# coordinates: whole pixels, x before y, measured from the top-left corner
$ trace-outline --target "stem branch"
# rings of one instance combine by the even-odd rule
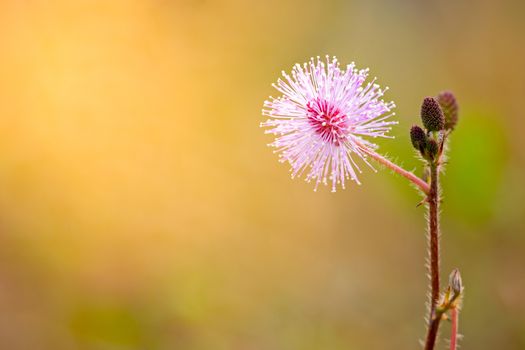
[[[451,328],[450,349],[451,350],[456,350],[457,346],[458,321],[459,311],[457,308],[452,308],[451,311],[451,324],[452,322]]]
[[[402,168],[396,164],[390,161],[386,158],[380,155],[374,151],[357,140],[354,140],[358,147],[362,151],[381,164],[387,167],[410,181],[423,191],[427,196],[430,192],[430,186],[424,181],[413,173]]]

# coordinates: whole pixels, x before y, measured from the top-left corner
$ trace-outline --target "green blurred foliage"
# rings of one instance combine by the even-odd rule
[[[71,328],[73,333],[80,341],[88,346],[94,346],[97,344],[113,344],[123,346],[147,346],[141,338],[143,331],[140,321],[130,308],[125,305],[120,306],[112,304],[106,305],[98,303],[92,303],[89,299],[85,302],[81,303],[78,309],[73,312],[71,319]]]
[[[443,178],[443,186],[445,195],[444,204],[448,215],[476,227],[482,227],[492,220],[498,203],[497,196],[501,193],[503,176],[508,167],[509,155],[509,148],[505,129],[501,122],[501,118],[481,112],[463,112],[461,123],[451,136],[450,160]]]

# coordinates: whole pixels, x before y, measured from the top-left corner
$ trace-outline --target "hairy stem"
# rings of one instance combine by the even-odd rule
[[[359,149],[381,164],[387,167],[410,181],[419,188],[427,195],[430,193],[430,186],[424,181],[413,173],[402,168],[396,164],[390,161],[386,158],[380,155],[371,149],[360,142],[356,140],[354,140],[359,147]]]
[[[429,270],[431,286],[429,316],[428,321],[429,323],[425,345],[425,350],[433,350],[435,345],[439,326],[441,319],[441,314],[436,315],[436,308],[439,301],[440,286],[439,259],[439,202],[439,172],[437,164],[431,164],[430,169],[430,176],[431,180],[430,189],[428,196],[429,220],[428,226],[429,234]]]
[[[459,311],[457,308],[452,308],[451,311],[451,324],[452,322],[451,329],[450,346],[450,350],[456,350],[457,346],[458,321]]]

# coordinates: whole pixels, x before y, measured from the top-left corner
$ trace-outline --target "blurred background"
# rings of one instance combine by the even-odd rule
[[[153,349],[212,350],[417,349],[424,332],[426,289],[424,208],[415,208],[421,197],[403,179],[385,170],[362,174],[363,186],[351,185],[335,194],[324,188],[314,194],[312,184],[290,180],[288,170],[266,146],[272,139],[259,128],[261,106],[281,72],[316,55],[337,55],[343,64],[354,61],[391,88],[386,97],[396,102],[399,125],[392,130],[397,139],[381,141],[381,150],[408,168],[420,172],[407,133],[417,121],[421,98],[449,88],[455,92],[461,105],[460,123],[452,136],[450,158],[443,180],[442,235],[442,279],[456,266],[462,271],[466,293],[460,324],[463,349],[525,349],[525,150],[523,100],[525,92],[525,6],[523,1],[304,1],[292,0],[244,1],[238,0],[6,1],[0,3],[0,349]],[[442,337],[448,336],[449,324],[443,324]]]

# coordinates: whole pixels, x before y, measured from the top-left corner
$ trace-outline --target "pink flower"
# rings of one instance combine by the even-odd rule
[[[288,162],[291,166],[292,179],[306,172],[306,182],[315,181],[315,191],[320,183],[327,185],[330,181],[333,193],[339,183],[343,189],[347,178],[359,182],[356,173],[362,172],[355,160],[358,158],[371,167],[366,158],[377,146],[361,137],[390,137],[386,134],[396,122],[387,120],[396,113],[389,113],[395,106],[393,102],[386,102],[380,99],[388,88],[382,89],[375,82],[375,77],[371,82],[365,83],[369,69],[357,70],[353,62],[342,70],[335,56],[330,60],[327,55],[326,62],[312,58],[309,63],[295,65],[290,76],[283,71],[284,80],[280,79],[273,85],[283,96],[272,98],[264,102],[263,115],[270,117],[260,126],[268,128],[265,132],[276,135],[275,141],[270,144],[279,155],[281,162]]]

